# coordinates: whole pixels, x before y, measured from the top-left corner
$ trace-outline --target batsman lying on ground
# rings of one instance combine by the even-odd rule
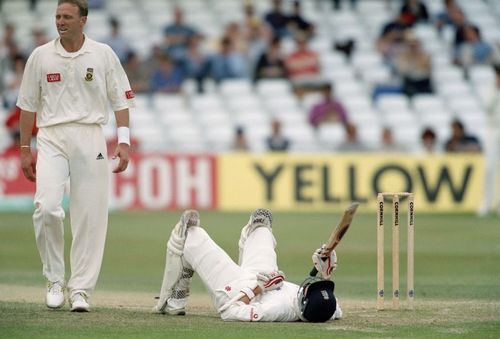
[[[331,273],[336,267],[336,254],[334,250],[329,256],[323,255],[324,247],[313,252],[313,263],[322,277],[308,277],[300,286],[286,281],[283,272],[279,271],[277,264],[277,256],[275,251],[276,241],[272,232],[272,213],[265,209],[257,209],[251,215],[248,224],[243,227],[239,243],[239,264],[235,263],[224,250],[217,245],[200,225],[199,212],[192,210],[185,211],[173,230],[167,244],[166,265],[159,300],[154,309],[155,312],[177,315],[184,315],[188,299],[190,285],[193,274],[197,272],[211,296],[215,308],[224,321],[298,321],[323,322],[333,319],[341,319],[342,312],[334,295],[334,282],[330,280]]]

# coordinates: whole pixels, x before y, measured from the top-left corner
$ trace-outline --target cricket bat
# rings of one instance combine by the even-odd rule
[[[326,250],[325,255],[329,256],[339,243],[347,231],[353,219],[355,213],[359,205],[359,202],[352,202],[350,206],[345,210],[339,222],[336,227],[331,234],[328,240],[325,244],[326,244]],[[318,272],[315,266],[310,272],[310,276],[315,276]]]

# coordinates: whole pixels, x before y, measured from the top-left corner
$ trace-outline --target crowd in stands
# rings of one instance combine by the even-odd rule
[[[250,79],[254,84],[264,79],[285,79],[290,82],[298,99],[312,92],[321,94],[308,109],[308,121],[316,131],[323,124],[338,124],[344,127],[345,139],[334,151],[362,151],[405,152],[405,145],[397,145],[390,126],[384,126],[378,147],[364,144],[359,138],[359,131],[340,95],[336,95],[336,83],[322,72],[321,55],[310,45],[317,33],[317,24],[302,13],[301,1],[292,1],[289,10],[284,8],[282,0],[270,0],[270,11],[258,16],[252,1],[242,2],[243,19],[227,23],[221,36],[215,42],[204,34],[204,28],[186,22],[181,2],[173,9],[171,23],[165,23],[162,41],[152,47],[148,56],[140,55],[121,31],[126,22],[121,22],[119,17],[109,17],[109,36],[94,38],[110,45],[124,66],[134,91],[138,94],[165,93],[182,95],[184,82],[190,80],[196,83],[196,93],[205,93],[208,78],[218,85],[229,79]],[[443,0],[443,11],[433,16],[423,0],[405,0],[398,2],[397,14],[390,21],[383,24],[374,45],[391,73],[391,81],[374,85],[374,100],[387,93],[402,93],[411,98],[417,95],[435,93],[432,58],[413,28],[417,25],[429,25],[441,34],[450,27],[455,32],[451,51],[453,63],[466,72],[473,65],[493,65],[499,61],[497,47],[484,40],[479,27],[474,23],[480,18],[468,18],[456,0]],[[0,59],[2,104],[5,111],[14,114],[17,93],[27,58],[33,49],[49,41],[40,27],[33,28],[32,42],[27,49],[21,50],[15,36],[16,27],[14,22],[5,22],[0,42]],[[454,120],[450,126],[450,139],[440,148],[435,131],[428,126],[423,129],[421,135],[421,150],[425,152],[456,151],[478,152],[482,149],[479,139],[467,133],[463,122]],[[287,151],[292,142],[283,135],[281,120],[273,118],[266,144],[270,151]],[[348,61],[356,47],[356,40],[332,41],[331,48],[344,53]],[[243,126],[236,126],[234,134],[234,150],[248,150],[248,141]],[[359,1],[330,0],[333,10],[348,9],[356,12]],[[295,41],[294,48],[284,53],[283,40]],[[106,1],[89,1],[91,8],[104,8]],[[15,139],[16,129],[11,124],[9,129]],[[37,1],[31,1],[31,8],[35,10]]]

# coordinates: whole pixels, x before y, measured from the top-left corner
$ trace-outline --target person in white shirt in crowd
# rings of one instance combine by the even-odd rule
[[[114,152],[114,158],[119,158],[113,172],[118,173],[126,170],[129,159],[129,108],[134,105],[134,94],[118,58],[109,46],[92,40],[82,32],[87,20],[88,9],[87,0],[59,0],[55,16],[55,22],[59,37],[35,49],[29,58],[25,69],[17,103],[21,110],[20,126],[21,138],[21,166],[26,178],[36,182],[35,207],[33,218],[36,241],[43,266],[43,274],[47,280],[46,304],[50,308],[61,308],[65,303],[65,289],[67,289],[71,311],[89,311],[89,299],[95,287],[102,263],[108,220],[108,166],[106,143],[102,128],[109,120],[109,106],[114,111],[118,133],[118,144]],[[61,205],[68,178],[70,185],[70,207],[72,240],[70,256],[71,276],[66,285],[65,278],[64,245],[64,222],[65,212]],[[32,129],[35,117],[36,111],[36,124],[39,129],[37,137],[37,158],[33,154],[30,146]]]

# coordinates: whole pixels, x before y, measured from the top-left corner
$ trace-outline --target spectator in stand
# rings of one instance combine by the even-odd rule
[[[265,15],[265,20],[269,25],[272,29],[273,35],[281,38],[285,37],[289,35],[288,27],[289,17],[283,12],[282,8],[283,0],[272,0],[273,7],[271,11]]]
[[[234,21],[230,22],[225,26],[223,35],[222,36],[226,37],[231,40],[234,50],[240,54],[247,55],[248,49],[248,44],[247,37],[242,30],[240,24]]]
[[[159,67],[160,61],[162,58],[164,54],[162,51],[161,47],[158,45],[153,45],[151,49],[151,52],[143,63],[145,67],[145,71],[149,76]]]
[[[459,45],[454,56],[454,62],[462,67],[467,68],[473,65],[482,64],[488,64],[492,63],[493,55],[493,49],[490,44],[482,40],[479,28],[472,25],[466,25],[464,28],[464,42]]]
[[[32,41],[30,45],[25,51],[24,55],[30,55],[35,48],[43,45],[49,41],[45,33],[45,32],[44,28],[40,27],[34,27],[32,30]]]
[[[248,68],[247,61],[244,55],[234,50],[233,42],[228,37],[224,37],[221,42],[220,51],[212,56],[210,63],[210,76],[218,83],[226,79],[239,78],[248,78]]]
[[[183,10],[179,7],[175,7],[173,14],[174,14],[174,22],[166,26],[164,30],[165,44],[164,52],[166,52],[171,58],[177,62],[182,60],[184,58],[185,50],[187,46],[190,37],[195,34],[199,34],[194,28],[184,22],[184,14]]]
[[[399,144],[395,141],[393,133],[391,128],[387,127],[384,127],[382,131],[381,144],[379,150],[379,151],[384,152],[404,152],[407,150],[406,149],[403,145]]]
[[[279,151],[283,152],[288,150],[290,146],[290,142],[288,138],[285,137],[282,133],[282,126],[280,120],[274,119],[271,126],[272,128],[272,134],[266,139],[266,143],[269,151]]]
[[[287,71],[288,77],[292,82],[294,86],[300,90],[300,87],[306,86],[306,87],[312,84],[321,82],[320,75],[321,74],[320,59],[318,53],[308,47],[308,42],[306,37],[302,34],[297,34],[295,38],[296,44],[296,49],[291,53],[285,57],[285,66]]]
[[[370,150],[366,145],[359,140],[356,125],[349,123],[345,126],[346,128],[346,140],[337,147],[337,151],[342,152],[365,152]]]
[[[247,42],[247,56],[252,70],[254,70],[257,62],[259,58],[266,49],[273,35],[271,29],[261,19],[256,16],[254,7],[251,3],[247,3],[244,7],[244,19],[241,28],[243,35]]]
[[[448,152],[472,152],[474,153],[481,152],[481,146],[479,140],[474,136],[466,133],[464,126],[462,122],[458,120],[453,120],[451,127],[452,131],[452,135],[448,141],[446,142],[445,149]]]
[[[8,148],[4,150],[3,154],[5,155],[10,154],[19,156],[21,143],[20,142],[20,128],[19,124],[21,112],[21,108],[14,106],[9,115],[5,121],[5,126],[8,131],[11,138],[11,143]],[[36,127],[36,122],[33,122],[32,135],[35,138],[39,128]]]
[[[13,109],[15,107],[25,67],[26,63],[25,57],[19,54],[13,58],[13,68],[6,71],[2,76],[1,80],[3,85],[1,87],[4,89],[2,95],[3,100],[5,108],[9,110]]]
[[[0,42],[0,47],[6,48],[7,47],[11,45],[17,45],[16,36],[15,38],[16,33],[16,29],[15,25],[9,22],[8,22],[4,24],[4,34]]]
[[[209,72],[210,62],[209,58],[201,48],[201,42],[203,37],[197,34],[194,34],[189,38],[184,60],[183,61],[183,70],[186,77],[196,80],[198,94],[204,92],[204,79],[208,76]]]
[[[435,133],[433,129],[432,129],[428,127],[423,130],[423,131],[421,135],[421,147],[423,152],[428,153],[436,153],[437,151],[437,138]]]
[[[272,37],[272,32],[269,26],[267,26],[265,22],[255,15],[255,6],[251,3],[246,3],[243,9],[244,13],[244,17],[242,25],[242,30],[246,36],[252,35],[254,31],[257,31],[259,35],[268,40]]]
[[[145,93],[149,92],[150,88],[150,75],[146,68],[146,67],[137,54],[133,51],[129,51],[124,65],[124,69],[129,79],[130,84],[132,89],[135,93]]]
[[[443,0],[444,5],[444,9],[436,15],[435,23],[436,27],[441,34],[443,28],[447,26],[454,26],[454,22],[451,16],[453,11],[457,9],[458,5],[457,5],[455,0]]]
[[[176,66],[172,59],[167,55],[163,55],[160,59],[159,65],[157,69],[152,73],[150,85],[152,92],[173,93],[179,93],[183,82],[183,76],[182,72],[180,68]]]
[[[325,122],[337,122],[347,126],[348,121],[347,117],[347,113],[343,105],[335,98],[334,93],[333,86],[329,84],[325,85],[322,91],[323,97],[322,101],[317,104],[313,106],[309,113],[309,121],[313,127],[317,128],[321,124]]]
[[[405,35],[405,45],[403,50],[396,57],[394,64],[396,70],[398,74],[402,79],[403,92],[410,97],[416,94],[427,93],[432,93],[433,91],[431,80],[432,68],[431,57],[422,47],[420,42],[417,38],[410,30]]]
[[[407,25],[411,26],[417,23],[425,23],[429,21],[429,16],[427,8],[424,3],[420,0],[406,0],[401,8],[401,13],[404,17]]]
[[[12,69],[13,65],[13,57],[20,54],[17,42],[15,38],[16,30],[15,26],[11,23],[6,23],[4,26],[4,34],[0,40],[0,77],[5,72]],[[0,94],[2,91],[2,82],[0,78]]]
[[[232,149],[236,151],[248,151],[249,149],[244,129],[240,126],[238,126],[235,131],[235,135],[233,143]]]
[[[121,63],[123,64],[126,62],[128,54],[130,51],[130,47],[128,41],[123,36],[120,31],[120,23],[116,18],[112,17],[109,20],[110,31],[110,35],[106,38],[103,39],[103,42],[107,44],[111,47],[118,57]]]
[[[405,32],[408,27],[406,20],[403,14],[399,14],[394,20],[386,24],[383,28],[381,33],[376,42],[376,48],[382,55],[388,64],[392,66],[394,59],[400,51],[404,43],[404,36]]]
[[[456,51],[459,45],[465,41],[465,29],[466,25],[470,24],[467,19],[464,12],[461,8],[457,6],[452,6],[450,10],[449,14],[455,28],[454,49]]]
[[[271,42],[264,53],[260,57],[255,68],[254,76],[254,80],[257,81],[261,79],[267,79],[286,78],[287,74],[283,58],[281,52],[281,43],[279,38],[275,37]]]
[[[309,40],[314,34],[315,26],[305,19],[302,14],[301,5],[299,1],[294,1],[293,6],[293,10],[292,15],[289,16],[288,23],[288,28],[290,32],[294,35],[299,34],[304,34]]]

